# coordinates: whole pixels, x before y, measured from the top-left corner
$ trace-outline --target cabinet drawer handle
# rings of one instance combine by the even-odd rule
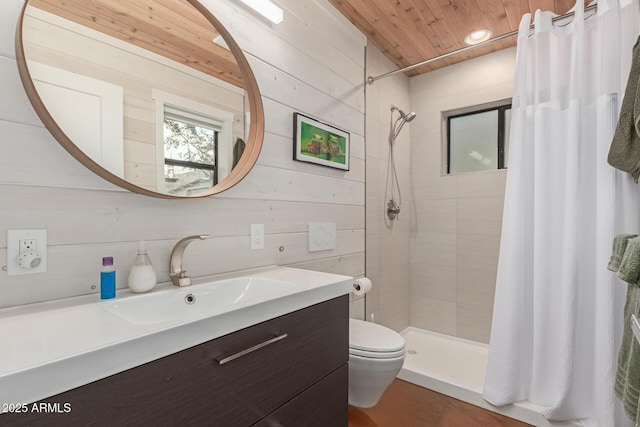
[[[222,359],[215,359],[220,365],[225,364],[245,355],[274,343],[283,339],[289,335],[286,332],[285,334],[279,335],[261,343],[246,349],[229,356]]]

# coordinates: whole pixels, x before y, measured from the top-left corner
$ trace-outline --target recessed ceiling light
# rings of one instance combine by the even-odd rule
[[[490,39],[492,35],[491,31],[484,29],[480,29],[482,30],[477,30],[473,31],[466,36],[464,40],[466,44],[472,45],[481,43]]]
[[[271,1],[267,0],[239,0],[275,24],[280,24],[283,20],[283,10]]]

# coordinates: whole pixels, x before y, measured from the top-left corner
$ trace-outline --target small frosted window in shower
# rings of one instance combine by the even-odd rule
[[[445,115],[447,120],[447,146],[448,156],[447,173],[452,174],[494,170],[506,168],[506,154],[508,150],[508,134],[510,119],[510,105],[502,105],[497,107],[480,109],[460,114]]]

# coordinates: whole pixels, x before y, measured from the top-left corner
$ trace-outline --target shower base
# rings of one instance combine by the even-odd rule
[[[403,367],[397,377],[401,379],[420,386],[452,397],[480,407],[538,427],[566,427],[583,426],[579,421],[565,422],[554,422],[546,420],[541,414],[538,406],[526,401],[500,407],[496,407],[488,403],[482,398],[482,394],[488,354],[488,345],[483,344],[413,327],[409,327],[402,332],[406,342],[407,355]]]

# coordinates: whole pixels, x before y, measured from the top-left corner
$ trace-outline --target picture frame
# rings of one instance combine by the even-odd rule
[[[300,113],[294,113],[294,160],[312,163],[325,166],[349,171],[350,147],[350,136],[349,132],[343,130],[313,118]]]

